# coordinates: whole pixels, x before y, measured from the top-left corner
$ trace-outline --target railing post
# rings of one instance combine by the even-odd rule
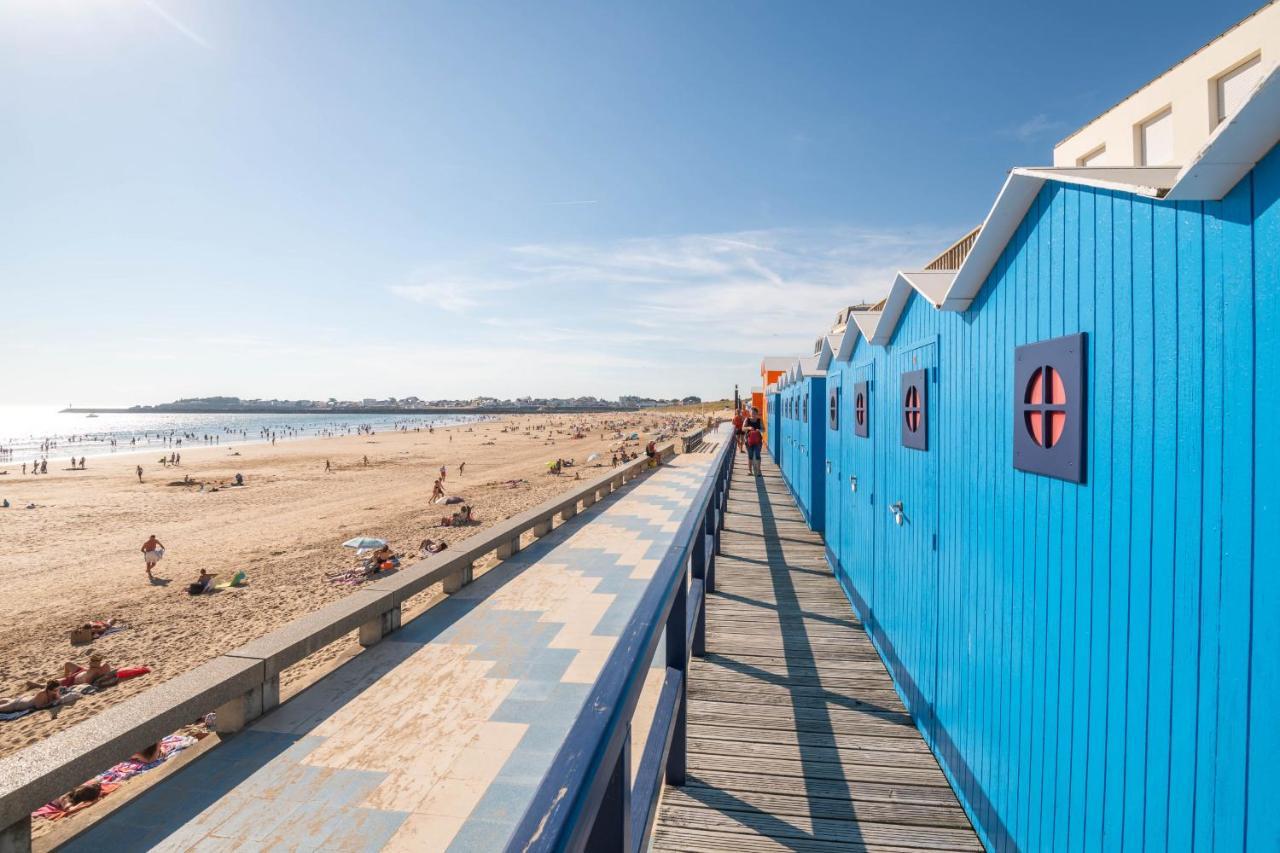
[[[560,515],[561,515],[562,522],[567,522],[577,514],[577,502],[574,501],[561,509]]]
[[[695,602],[694,606],[698,608],[695,618],[694,632],[691,642],[693,655],[700,657],[705,656],[705,617],[706,609],[705,600],[711,568],[711,562],[706,552],[706,526],[714,511],[712,507],[713,501],[709,501],[703,516],[695,526],[690,557],[691,576],[695,580],[701,580],[703,584],[703,598],[701,604]]]
[[[551,532],[552,526],[552,518],[549,517],[545,520],[537,523],[533,530],[534,536],[537,538],[542,538]]]
[[[7,827],[0,829],[0,853],[31,853],[31,817],[27,815]]]
[[[666,783],[677,786],[685,784],[687,765],[687,748],[686,739],[687,717],[687,672],[689,653],[689,639],[686,634],[689,581],[687,571],[682,564],[679,585],[665,626],[666,642],[666,667],[679,671],[682,675],[680,688],[676,703],[675,720],[665,769]]]
[[[498,545],[496,549],[496,555],[499,560],[505,560],[510,558],[521,550],[520,537],[521,534],[517,531],[512,538]]]
[[[465,586],[471,583],[474,578],[474,563],[468,562],[464,567],[454,574],[447,577],[443,580],[443,591],[447,594],[453,594],[458,592]]]
[[[364,647],[369,647],[378,643],[384,637],[401,626],[401,607],[397,604],[395,607],[382,613],[377,617],[362,624],[359,629],[359,644]]]
[[[619,756],[612,770],[606,789],[584,849],[588,853],[628,853],[632,850],[631,837],[631,780],[630,757],[631,727],[628,721]]]
[[[715,555],[718,551],[718,538],[715,531],[716,520],[714,508],[709,508],[698,535],[700,540],[703,544],[703,550],[705,554],[704,585],[704,595],[714,592],[715,588],[715,574],[716,562]],[[706,546],[710,539],[710,548]],[[712,504],[716,503],[713,498]]]
[[[693,539],[691,545],[690,562],[693,579],[704,579],[707,563],[705,529],[705,516],[694,526]]]

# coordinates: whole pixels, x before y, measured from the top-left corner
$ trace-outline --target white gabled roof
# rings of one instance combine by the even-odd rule
[[[836,341],[833,345],[833,361],[848,361],[851,357],[856,344],[857,338],[860,333],[860,328],[852,320],[852,313],[842,333],[830,337]]]
[[[853,316],[854,321],[863,337],[870,342],[874,342],[874,338],[879,321],[882,315],[882,311],[869,311],[867,312],[859,312]]]
[[[936,307],[941,307],[956,276],[956,271],[916,271],[908,272],[898,271],[877,322],[873,336],[867,338],[873,343],[883,345],[888,343],[913,291],[921,295]]]
[[[766,386],[765,391],[766,395],[771,394],[777,393],[779,389],[777,382],[773,382]]]
[[[826,336],[821,339],[820,349],[816,355],[817,361],[816,366],[818,370],[826,371],[832,359],[834,352],[832,341],[833,336]]]
[[[766,371],[787,370],[795,360],[790,357],[764,357],[761,363],[761,370],[762,374]]]
[[[797,379],[826,377],[826,370],[819,367],[819,356],[817,355],[799,359],[795,369]]]

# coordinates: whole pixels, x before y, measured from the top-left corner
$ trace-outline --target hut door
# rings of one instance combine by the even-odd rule
[[[885,440],[883,427],[878,428],[874,421],[878,412],[873,400],[875,392],[874,363],[867,363],[854,369],[847,392],[849,420],[845,451],[846,466],[842,472],[842,489],[846,518],[842,532],[844,542],[842,549],[850,582],[864,609],[873,611],[877,535],[881,520],[876,503],[876,450]],[[864,612],[863,616],[869,620],[873,614]]]
[[[904,349],[892,357],[890,375],[882,384],[877,399],[887,411],[876,422],[885,425],[886,468],[883,478],[882,528],[884,535],[880,575],[877,579],[878,615],[904,672],[898,683],[913,686],[907,690],[912,713],[931,731],[937,672],[936,649],[936,617],[938,586],[937,533],[937,437],[936,433],[937,381],[936,343],[932,341]]]
[[[827,377],[825,416],[827,431],[825,446],[825,478],[824,536],[828,559],[834,573],[839,575],[841,558],[840,539],[843,522],[842,500],[844,496],[844,490],[840,488],[842,473],[842,442],[847,426],[843,423],[847,408],[843,400],[841,375],[833,371]]]

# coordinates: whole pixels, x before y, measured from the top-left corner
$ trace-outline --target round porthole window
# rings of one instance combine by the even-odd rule
[[[1025,427],[1036,444],[1044,449],[1052,448],[1061,438],[1067,423],[1067,395],[1061,374],[1051,366],[1036,368],[1028,382],[1025,392],[1025,401],[1029,406],[1024,412]]]
[[[917,386],[911,385],[907,389],[904,401],[904,417],[906,429],[912,433],[916,433],[919,429],[922,417],[919,390]]]

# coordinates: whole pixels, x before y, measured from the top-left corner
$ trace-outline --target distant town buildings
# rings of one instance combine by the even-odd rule
[[[593,396],[566,398],[521,397],[513,400],[481,395],[467,400],[455,399],[425,400],[416,396],[401,398],[363,398],[359,400],[342,400],[332,397],[325,400],[287,399],[245,399],[229,396],[186,398],[152,406],[133,406],[131,411],[233,412],[237,411],[302,413],[331,411],[344,412],[367,410],[372,413],[430,411],[445,409],[545,412],[561,410],[565,411],[639,409],[665,406],[698,404],[702,402],[699,396],[664,399],[624,395],[613,401]]]

